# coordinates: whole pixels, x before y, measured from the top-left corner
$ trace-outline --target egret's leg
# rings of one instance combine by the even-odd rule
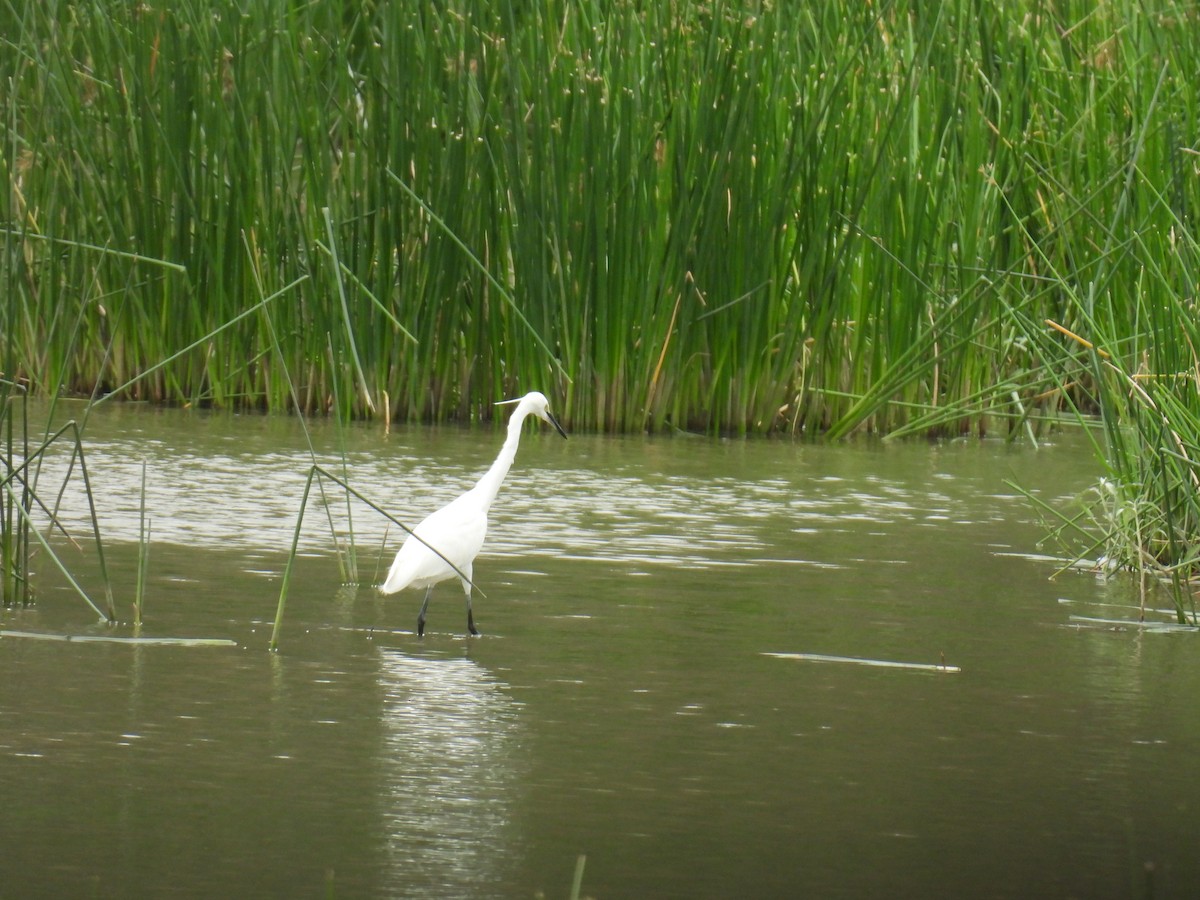
[[[462,578],[462,583],[466,597],[467,623],[468,630],[471,635],[476,636],[480,634],[474,623],[471,599],[471,582]],[[468,567],[464,569],[464,574],[471,575],[471,569]]]
[[[432,585],[427,588],[418,616],[417,625],[418,637],[423,637],[427,610],[432,592]]]

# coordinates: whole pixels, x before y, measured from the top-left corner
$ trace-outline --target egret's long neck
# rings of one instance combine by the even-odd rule
[[[522,425],[529,412],[519,407],[510,418],[507,428],[507,436],[496,459],[490,468],[479,480],[472,491],[480,497],[484,509],[488,509],[496,497],[505,478],[514,461],[520,438]]]

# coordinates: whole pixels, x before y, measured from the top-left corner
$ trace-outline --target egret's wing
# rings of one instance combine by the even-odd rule
[[[446,562],[446,558],[461,570],[467,570],[482,546],[487,530],[487,516],[477,503],[472,502],[469,493],[427,516],[415,529],[416,537],[409,535],[400,549],[385,581],[380,590],[385,593],[392,593],[408,587],[426,587],[459,574]],[[431,550],[429,546],[435,547],[441,556]]]

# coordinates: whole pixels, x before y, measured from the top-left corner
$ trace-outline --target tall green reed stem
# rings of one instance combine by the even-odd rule
[[[143,623],[144,598],[148,571],[152,521],[146,518],[146,463],[143,459],[142,466],[139,505],[138,554],[137,573],[134,602],[134,625],[140,627]]]

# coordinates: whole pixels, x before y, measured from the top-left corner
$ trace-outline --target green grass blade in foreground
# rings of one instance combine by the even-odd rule
[[[147,468],[145,460],[142,460],[139,504],[138,554],[134,603],[135,618],[134,622],[135,626],[141,626],[143,622],[144,598],[149,561],[150,545],[150,524],[146,516],[146,478]]]
[[[339,540],[333,518],[333,508],[325,494],[324,482],[318,478],[318,488],[321,494],[321,505],[325,511],[334,545],[343,584],[358,582],[357,552],[353,524],[353,512],[349,494],[345,495],[347,531],[345,545]],[[344,422],[338,410],[342,410],[338,394],[337,379],[332,382],[333,394],[333,405],[338,426],[338,435],[341,446],[340,460],[344,479],[348,483],[348,471],[345,448]],[[329,355],[333,355],[332,339],[329,346]]]
[[[77,460],[90,515],[90,523],[105,593],[107,613],[100,614],[111,622],[116,620],[114,601],[99,526],[95,500],[83,450],[82,433],[77,423],[72,419],[46,438],[36,449],[28,450],[28,444],[22,461],[16,465],[8,465],[8,474],[0,481],[0,485],[13,500],[18,500],[12,490],[13,482],[21,482],[22,498],[14,504],[21,524],[18,535],[31,526],[30,512],[35,504],[47,515],[50,523],[49,534],[57,527],[66,538],[71,539],[55,512],[47,506],[25,476],[26,472],[39,465],[47,451],[69,432],[71,448],[71,459],[61,490],[65,491],[67,482]],[[34,535],[45,549],[49,550],[48,538],[36,531]],[[56,555],[55,564],[76,584]],[[95,608],[89,597],[76,586],[86,601]],[[23,570],[27,578],[28,560],[26,556]]]
[[[34,528],[29,515],[20,503],[16,503],[15,509],[20,519],[70,585],[76,592],[93,610],[101,620],[111,623],[115,621],[115,615],[112,609],[111,596],[109,598],[109,613],[104,613],[79,584],[70,571],[43,536],[38,529]],[[6,496],[12,496],[11,483],[6,483],[1,487]]]

